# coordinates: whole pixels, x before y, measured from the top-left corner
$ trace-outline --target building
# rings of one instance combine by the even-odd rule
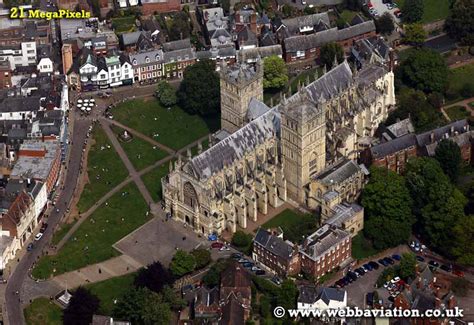
[[[63,44],[61,52],[62,52],[63,73],[64,74],[66,75],[69,71],[73,64],[73,57],[72,46],[73,45],[65,43],[67,44]]]
[[[345,202],[341,204],[338,204],[330,209],[330,213],[329,217],[324,221],[324,225],[325,224],[336,227],[350,233],[352,237],[356,236],[364,227],[364,208],[356,203],[352,203],[350,204]]]
[[[33,41],[29,42],[22,42],[21,44],[1,46],[0,49],[0,61],[8,60],[13,71],[20,66],[24,67],[25,66],[36,65],[37,56],[36,47],[36,42]]]
[[[335,288],[319,287],[314,286],[310,285],[303,285],[298,288],[299,294],[297,304],[297,309],[318,309],[322,311],[329,309],[341,309],[347,307],[347,291]]]
[[[305,240],[300,249],[300,253],[301,271],[318,279],[328,273],[339,267],[343,266],[349,262],[351,258],[351,237],[349,233],[330,225],[324,225],[306,239]]]
[[[408,160],[417,156],[418,154],[417,150],[416,135],[412,134],[407,134],[405,135],[390,141],[376,145],[370,148],[369,157],[370,161],[374,166],[387,168],[398,173],[402,173],[405,171]]]
[[[295,249],[296,245],[287,240],[288,241],[283,241],[283,233],[281,230],[278,232],[273,231],[271,232],[261,228],[259,228],[253,242],[253,246],[252,259],[257,262],[265,266],[268,271],[276,273],[282,276],[294,275],[299,273],[299,263],[298,248]]]
[[[146,83],[153,82],[157,82],[163,76],[163,72],[164,56],[163,52],[160,48],[160,50],[155,50],[144,52],[135,53],[130,55],[130,62],[133,68],[134,74],[134,78],[135,82]]]
[[[151,15],[155,13],[155,12],[162,13],[180,11],[181,9],[181,4],[179,0],[143,0],[141,1],[142,7],[142,14],[145,15]]]
[[[259,214],[267,214],[269,209],[277,207],[289,197],[302,205],[315,210],[321,207],[323,194],[327,192],[338,192],[329,208],[344,201],[352,204],[362,187],[366,169],[350,161],[359,155],[361,140],[373,137],[379,124],[385,120],[395,103],[393,73],[380,64],[366,65],[360,70],[352,70],[346,60],[310,83],[301,85],[296,93],[289,97],[283,96],[278,106],[269,107],[262,102],[263,94],[261,60],[252,67],[244,63],[239,63],[229,68],[223,63],[220,68],[221,82],[221,130],[215,134],[210,148],[194,157],[183,158],[179,157],[175,164],[170,164],[170,173],[162,179],[162,186],[165,210],[178,220],[189,225],[197,232],[205,234],[221,234],[224,229],[234,233],[238,227],[247,228],[247,219],[257,221]]]
[[[94,314],[92,318],[92,322],[91,325],[131,325],[131,322],[125,321],[119,321],[109,316],[96,315]]]
[[[46,185],[48,195],[51,193],[58,179],[61,165],[61,148],[58,141],[44,141],[28,140],[21,145],[18,154],[18,159],[14,165],[11,175],[11,179],[31,179],[37,181],[44,182]]]
[[[222,309],[222,315],[219,324],[243,324],[249,318],[251,309],[251,283],[250,274],[239,264],[233,261],[221,275],[221,279],[219,295],[220,299],[220,305]]]
[[[12,73],[11,65],[9,60],[3,60],[5,61],[0,61],[0,89],[3,89],[12,87],[12,83],[11,79]]]
[[[209,289],[205,287],[199,287],[195,293],[194,298],[192,302],[192,308],[194,312],[194,318],[200,320],[204,319],[213,322],[217,321],[220,317],[221,311],[219,299],[219,288],[215,288]]]
[[[393,50],[383,38],[379,36],[375,36],[370,38],[358,40],[354,42],[354,44],[351,48],[351,59],[353,59],[358,69],[360,69],[364,64],[369,63],[373,63],[377,62],[383,64],[389,64],[390,60],[393,59],[392,54]]]

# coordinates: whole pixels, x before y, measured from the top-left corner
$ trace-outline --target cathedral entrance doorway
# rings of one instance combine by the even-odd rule
[[[189,216],[185,215],[185,222],[188,224],[190,224],[190,220]]]

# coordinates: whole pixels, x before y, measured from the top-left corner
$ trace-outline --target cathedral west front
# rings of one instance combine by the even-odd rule
[[[210,148],[204,151],[200,150],[197,156],[179,157],[175,163],[170,165],[170,173],[162,179],[163,198],[165,209],[173,218],[189,225],[197,232],[205,235],[227,231],[234,232],[239,228],[246,228],[248,220],[257,221],[260,215],[290,199],[309,209],[323,211],[328,215],[341,209],[338,205],[354,202],[363,185],[363,176],[367,171],[364,166],[356,163],[359,152],[364,144],[374,133],[380,123],[386,119],[395,102],[393,72],[380,64],[369,64],[354,72],[346,61],[315,77],[316,81],[299,85],[296,94],[281,97],[278,105],[270,107],[263,103],[263,63],[259,60],[255,65],[239,64],[220,66],[221,110],[221,130],[214,134]]]

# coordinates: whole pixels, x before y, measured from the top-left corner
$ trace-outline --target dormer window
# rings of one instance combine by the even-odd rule
[[[148,57],[146,57],[145,60],[146,63],[149,63],[150,62],[150,58]]]
[[[179,57],[178,55],[177,60],[180,61],[181,59],[180,55]]]
[[[133,63],[132,61],[133,65],[137,65],[137,60],[135,59],[133,59]]]
[[[155,57],[156,61],[159,61],[160,60],[160,56],[158,53]]]

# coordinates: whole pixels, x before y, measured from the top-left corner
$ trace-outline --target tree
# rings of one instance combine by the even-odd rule
[[[456,296],[461,297],[466,297],[469,291],[470,286],[470,282],[467,280],[463,278],[457,278],[459,277],[455,278],[451,281],[451,289]]]
[[[240,250],[246,252],[244,253],[249,253],[252,242],[252,236],[249,234],[247,234],[240,230],[239,230],[234,233],[234,234],[232,238],[232,244],[238,248]]]
[[[414,23],[419,21],[422,19],[424,11],[423,0],[406,0],[401,10],[402,12],[402,18],[405,23]]]
[[[204,60],[187,67],[184,72],[184,76],[179,88],[178,97],[181,106],[190,113],[196,113],[204,116],[215,115],[219,113],[220,107],[220,83],[219,78],[215,70],[215,62],[208,60]]]
[[[146,288],[139,288],[137,289],[133,289],[127,292],[122,299],[118,301],[114,308],[114,316],[118,318],[129,320],[133,324],[168,324],[171,317],[171,312],[169,304],[165,302],[161,294],[153,292]]]
[[[272,55],[264,59],[264,74],[263,87],[266,88],[280,89],[288,84],[288,71],[284,60],[276,55]]]
[[[157,88],[156,95],[160,101],[163,106],[168,107],[175,105],[177,102],[177,98],[175,89],[166,81],[163,80],[158,83]]]
[[[289,279],[285,279],[282,283],[278,291],[277,296],[277,305],[283,307],[288,310],[289,309],[293,308],[296,304],[296,300],[298,296],[298,289],[293,281]]]
[[[366,218],[364,230],[367,238],[371,239],[374,245],[378,249],[384,249],[398,245],[406,242],[411,234],[411,227],[415,221],[411,212],[412,204],[411,198],[403,177],[389,170],[378,168],[372,168],[370,181],[364,189],[362,193],[362,204],[364,208]]]
[[[429,243],[434,248],[445,254],[450,254],[450,248],[455,240],[453,236],[453,227],[460,219],[464,214],[464,207],[466,203],[466,198],[451,183],[449,179],[444,173],[440,165],[437,160],[430,158],[418,158],[413,159],[408,162],[406,174],[407,184],[414,202],[413,209],[414,213],[417,217],[417,226],[421,234]]]
[[[450,36],[460,41],[465,45],[471,46],[474,45],[474,21],[472,17],[474,16],[474,0],[458,0],[455,1],[448,17],[445,22],[445,27]]]
[[[170,269],[173,275],[180,277],[186,274],[191,272],[195,269],[196,261],[194,256],[184,251],[179,249],[174,256],[170,264]]]
[[[211,254],[209,250],[205,249],[196,249],[192,251],[191,250],[191,255],[193,255],[195,259],[196,263],[196,269],[200,269],[208,265],[211,261]]]
[[[91,324],[93,315],[98,311],[100,303],[99,299],[94,295],[90,293],[90,291],[83,287],[80,287],[75,290],[69,303],[63,313],[63,324],[68,325],[87,325]]]
[[[395,28],[394,22],[392,16],[389,12],[385,12],[380,18],[376,20],[376,27],[378,32],[385,35],[391,35]]]
[[[261,295],[260,298],[260,315],[264,318],[266,318],[270,316],[271,310],[271,306],[269,298],[265,295]]]
[[[419,48],[415,49],[412,49],[407,56],[401,63],[399,69],[396,71],[404,84],[410,87],[430,93],[431,92],[444,92],[447,82],[447,78],[449,71],[444,58],[438,53],[432,50],[425,48]]]
[[[422,45],[425,42],[427,35],[426,31],[423,29],[423,25],[419,23],[412,23],[414,24],[409,24],[405,25],[404,30],[405,34],[404,35],[404,40],[406,43],[418,46]]]
[[[227,13],[231,12],[230,11],[230,0],[220,0],[219,3],[223,10]]]
[[[344,3],[345,7],[350,10],[355,11],[360,11],[362,8],[361,1],[357,0],[345,0]]]
[[[161,263],[157,261],[140,270],[135,280],[135,285],[138,287],[145,287],[153,291],[158,293],[162,290],[164,286],[172,284],[174,280],[172,275]]]
[[[282,7],[281,11],[285,19],[292,16],[294,12],[294,8],[290,5],[288,4],[284,4]]]
[[[337,58],[337,62],[340,63],[343,61],[344,57],[344,52],[342,46],[337,43],[333,42],[331,42],[323,45],[320,50],[320,58],[321,64],[326,66],[328,70],[329,69],[333,67],[335,57]]]
[[[456,238],[451,249],[451,254],[456,260],[460,264],[468,266],[474,266],[474,218],[471,214],[460,218],[453,228],[453,237]]]
[[[303,11],[305,15],[309,15],[316,14],[318,12],[316,7],[314,7],[306,6],[303,10]]]
[[[461,151],[457,143],[449,139],[444,139],[438,143],[435,152],[435,158],[439,163],[444,172],[451,180],[454,184],[456,182],[458,177],[461,166],[462,160]]]
[[[184,299],[179,295],[170,286],[166,286],[162,288],[161,294],[164,302],[166,302],[170,306],[172,310],[178,311],[185,307],[186,303]]]
[[[417,264],[415,255],[411,253],[403,253],[401,257],[399,268],[399,276],[406,281],[408,278],[412,278],[415,276],[416,270],[416,264]]]
[[[172,19],[168,20],[170,21],[165,24],[170,25],[168,35],[171,41],[183,39],[190,37],[191,32],[188,14],[183,11],[174,14]]]

